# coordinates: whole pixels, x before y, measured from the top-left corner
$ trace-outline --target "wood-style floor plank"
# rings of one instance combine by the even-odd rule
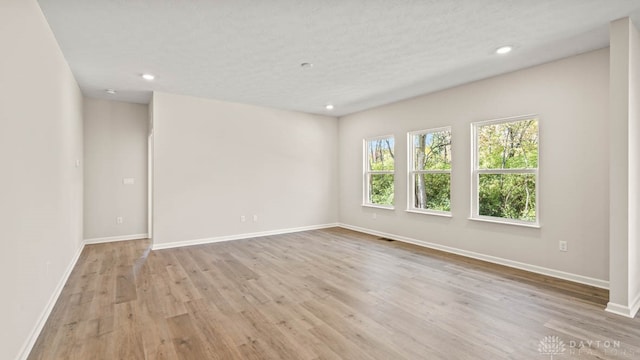
[[[628,319],[607,313],[603,310],[608,298],[607,291],[350,231],[336,228],[156,251],[151,251],[149,239],[86,246],[28,359],[147,359],[151,360],[218,359],[517,359],[543,358],[538,348],[546,336],[557,336],[565,345],[564,352],[553,357],[573,359],[640,359],[640,319]]]

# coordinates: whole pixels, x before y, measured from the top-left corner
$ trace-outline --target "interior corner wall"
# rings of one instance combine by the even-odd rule
[[[623,19],[612,23],[610,27],[610,55],[611,59],[610,76],[611,83],[610,88],[610,201],[610,254],[611,258],[610,273],[610,304],[628,305],[628,259],[629,213],[629,124],[628,120],[629,114],[629,31],[628,22]]]
[[[610,292],[610,300],[606,310],[630,317],[635,315],[640,307],[640,127],[640,36],[637,29],[628,17],[612,22],[610,28],[611,59],[610,114],[610,192],[611,196],[610,213],[610,250],[611,258],[610,275],[611,279]]]
[[[630,135],[630,154],[629,165],[634,177],[630,178],[633,189],[633,194],[632,198],[634,210],[629,220],[633,227],[632,236],[629,246],[629,299],[632,312],[637,312],[640,305],[640,34],[637,26],[630,22],[630,29],[629,88],[629,119],[631,128]]]
[[[148,117],[147,150],[147,232],[148,238],[153,239],[153,220],[154,216],[153,211],[153,177],[152,175],[154,170],[153,165],[153,141],[154,143],[153,129],[154,125],[153,120],[153,95],[148,106]]]
[[[608,120],[609,50],[603,49],[407,100],[339,118],[339,134],[340,220],[344,224],[440,248],[565,277],[577,281],[606,286],[609,272]],[[539,209],[541,229],[469,220],[471,192],[471,124],[478,121],[503,118],[536,113],[539,117],[540,150],[539,187]],[[362,138],[391,134],[395,136],[397,154],[407,153],[407,132],[444,126],[452,126],[452,175],[451,194],[452,218],[411,213],[407,212],[407,155],[396,155],[395,190],[395,210],[363,207],[363,157]],[[568,252],[560,252],[558,248],[560,239],[568,242]]]
[[[26,357],[59,291],[81,246],[82,236],[82,95],[47,22],[35,0],[2,0],[0,4],[0,137],[0,162],[3,166],[0,181],[0,237],[2,244],[0,255],[0,281],[3,295],[0,299],[0,359],[20,359]]]
[[[337,118],[164,93],[153,93],[153,218],[153,238],[154,248],[202,240],[320,226],[337,222]]]
[[[84,105],[84,238],[87,242],[147,237],[147,143],[149,116],[148,105],[85,98]],[[133,179],[134,184],[124,184],[124,178]],[[118,216],[122,218],[123,222],[117,223]]]

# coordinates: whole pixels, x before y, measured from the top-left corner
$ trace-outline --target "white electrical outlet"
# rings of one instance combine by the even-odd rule
[[[372,219],[377,219],[377,214],[376,213],[372,213]]]
[[[242,222],[246,222],[246,217],[245,215],[241,215],[240,217],[240,221]]]
[[[559,241],[559,250],[564,252],[568,251],[568,246],[567,241]]]
[[[116,223],[119,224],[123,224],[124,220],[123,217],[120,216],[116,218]]]
[[[253,221],[256,222],[258,221],[258,215],[253,215]]]

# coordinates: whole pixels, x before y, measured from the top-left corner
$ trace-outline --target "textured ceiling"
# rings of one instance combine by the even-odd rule
[[[323,0],[189,0],[39,0],[40,5],[85,96],[146,103],[154,90],[327,115],[324,105],[332,102],[336,107],[330,114],[339,116],[464,83],[608,46],[608,22],[628,15],[640,24],[640,0]],[[499,56],[492,52],[503,44],[513,44],[517,48],[509,55]],[[147,82],[139,77],[144,71],[157,75],[156,81]],[[314,63],[314,67],[306,70],[299,67],[302,62]],[[114,96],[104,93],[107,88],[118,90]]]

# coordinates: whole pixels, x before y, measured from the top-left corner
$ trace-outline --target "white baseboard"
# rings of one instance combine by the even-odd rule
[[[429,248],[463,256],[527,271],[552,277],[605,289],[609,289],[609,281],[598,279],[561,271],[501,258],[474,252],[438,244],[387,233],[346,224],[338,225],[343,228],[408,243]]]
[[[126,235],[107,237],[98,238],[84,239],[83,244],[93,244],[113,242],[118,241],[135,240],[140,239],[144,239],[148,238],[148,234],[134,234],[130,235]]]
[[[630,318],[634,318],[640,309],[640,294],[638,294],[635,299],[630,306],[627,306],[611,302],[607,303],[606,311],[611,313],[623,316]]]
[[[333,223],[329,224],[324,224],[293,228],[275,230],[259,232],[223,236],[189,240],[168,243],[160,244],[152,244],[152,250],[157,250],[205,244],[228,241],[276,235],[298,232],[337,227],[340,225],[337,223]]]
[[[608,302],[607,306],[605,309],[607,312],[622,316],[629,317],[631,318],[631,311],[630,307],[629,307],[611,302]]]
[[[190,240],[163,244],[154,244],[152,249],[156,250],[235,240],[307,231],[335,227],[339,227],[373,235],[387,238],[429,248],[493,263],[592,286],[608,290],[608,281],[583,276],[491,256],[401,236],[341,223],[327,224],[250,233]],[[49,300],[46,307],[41,314],[37,323],[22,347],[17,360],[26,360],[52,311],[70,275],[76,264],[85,245],[108,242],[130,240],[147,238],[147,234],[134,234],[136,235],[119,236],[89,239],[85,239],[70,263]],[[605,311],[612,313],[633,318],[640,308],[640,293],[630,307],[609,302]]]
[[[16,360],[26,360],[28,357],[35,343],[47,321],[62,291],[84,248],[84,242],[83,242],[72,259],[61,279],[57,285],[46,306],[39,318],[38,321],[25,342],[22,347]]]
[[[640,309],[640,293],[638,293],[635,299],[631,304],[630,309],[630,317],[635,317],[635,316],[638,312]]]

